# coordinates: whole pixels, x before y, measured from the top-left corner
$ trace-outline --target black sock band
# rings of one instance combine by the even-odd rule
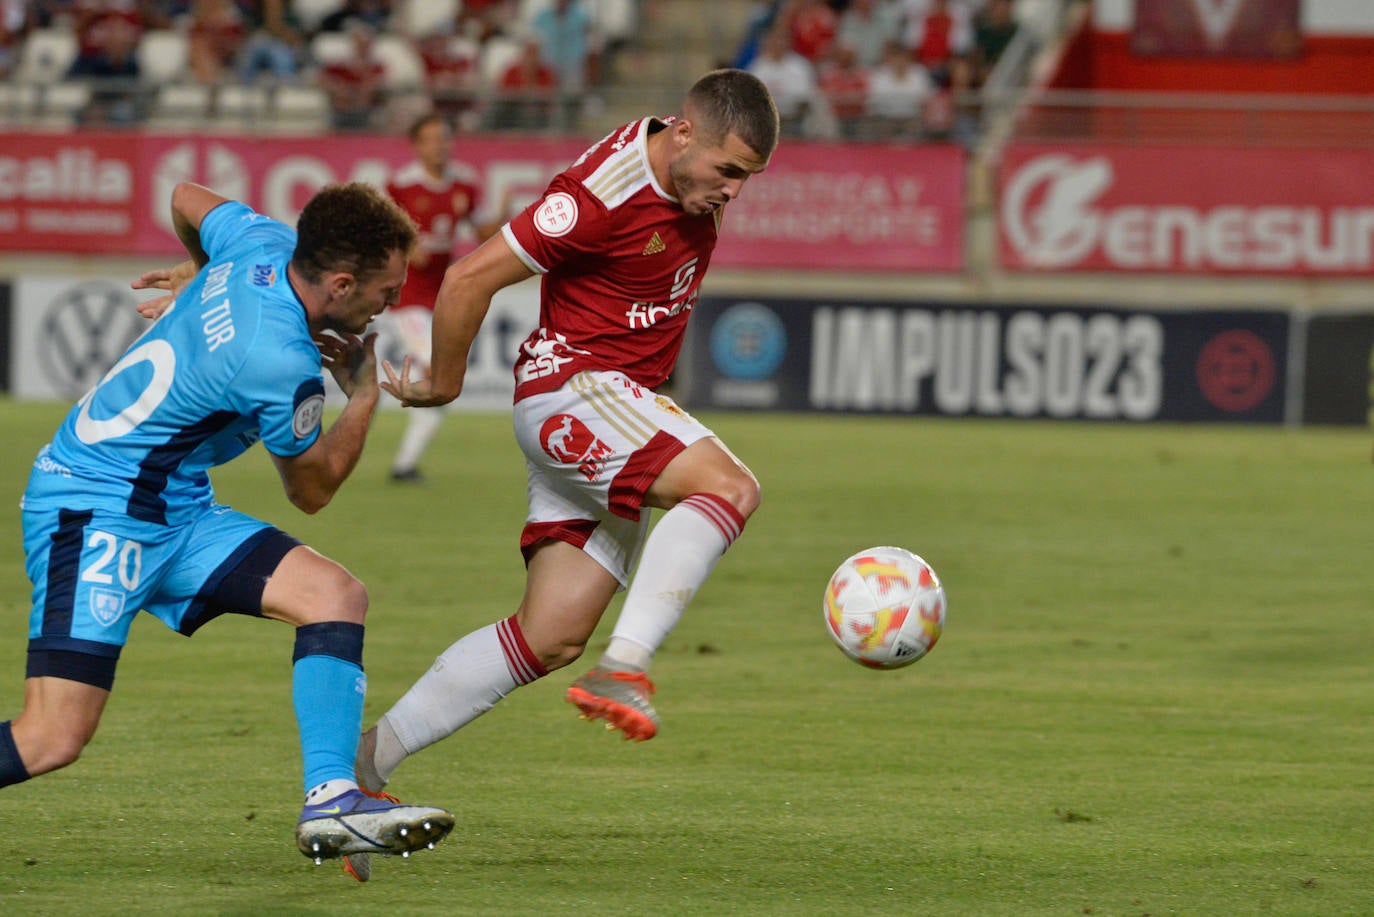
[[[362,667],[363,646],[365,629],[364,625],[340,621],[329,621],[297,627],[293,656],[293,664],[308,655],[327,655]]]

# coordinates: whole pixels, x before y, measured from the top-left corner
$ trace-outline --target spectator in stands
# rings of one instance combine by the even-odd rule
[[[816,76],[812,63],[791,49],[791,31],[785,23],[779,23],[765,36],[760,54],[746,69],[764,83],[773,97],[779,113],[781,129],[785,137],[799,137],[803,135],[804,126],[811,102],[816,94]]]
[[[894,40],[889,42],[882,62],[870,75],[867,111],[875,136],[881,139],[915,138],[920,136],[922,110],[935,87],[927,71],[915,60],[901,41]]]
[[[531,27],[540,40],[542,60],[555,71],[560,103],[560,126],[570,129],[577,124],[583,98],[588,88],[595,85],[599,47],[591,17],[583,4],[572,0],[553,0],[552,4],[541,9],[532,20]]]
[[[36,25],[36,11],[24,0],[0,0],[0,78],[8,78],[16,68],[22,43],[27,34]]]
[[[927,71],[937,83],[943,85],[947,82],[948,62],[953,55],[966,53],[971,50],[972,36],[967,18],[956,18],[956,13],[949,0],[930,0],[930,8],[924,17],[912,27],[913,45],[916,59]]]
[[[459,16],[459,31],[466,35],[475,33],[469,29],[475,30],[477,40],[481,43],[494,36],[508,33],[518,18],[518,3],[514,0],[464,0]]]
[[[347,31],[350,22],[354,20],[362,21],[371,27],[373,34],[387,30],[392,12],[392,0],[346,0],[340,8],[321,19],[317,32],[332,32]]]
[[[781,16],[785,5],[783,0],[768,0],[768,2],[757,2],[753,4],[748,16],[745,34],[733,59],[727,66],[739,69],[747,69],[760,54],[765,38],[778,22],[783,22]]]
[[[480,39],[480,24],[473,20],[468,20],[466,27],[468,34],[456,35],[449,31],[437,31],[422,37],[417,46],[424,67],[426,89],[437,112],[449,119],[470,127],[468,121],[476,110],[480,89],[480,75],[478,65],[481,50]]]
[[[943,84],[947,77],[947,64],[952,55],[969,53],[972,49],[971,14],[963,3],[955,3],[950,0],[907,0],[907,46],[912,49],[917,60],[935,80]]]
[[[385,70],[373,53],[375,32],[367,22],[359,19],[350,21],[346,27],[351,43],[351,53],[342,59],[329,62],[319,73],[320,84],[330,97],[333,124],[336,129],[348,131],[362,130],[372,126],[373,113],[382,107]]]
[[[140,32],[135,25],[122,17],[111,17],[102,26],[101,44],[95,53],[77,58],[68,74],[73,78],[89,81],[92,91],[90,103],[80,117],[84,126],[119,126],[135,124],[142,118],[146,105],[139,82],[140,69],[136,53]]]
[[[188,67],[192,76],[202,84],[219,84],[231,70],[234,62],[247,37],[247,30],[241,9],[231,0],[195,0],[191,7],[188,33]]]
[[[551,121],[558,89],[557,73],[542,59],[540,38],[531,34],[523,37],[519,56],[503,73],[498,84],[497,98],[492,110],[492,127],[499,129],[540,129],[548,126]]]
[[[838,28],[838,17],[834,9],[827,0],[793,0],[789,17],[789,26],[791,33],[793,50],[816,65],[827,55],[836,37]]]
[[[974,80],[975,67],[972,55],[956,55],[948,61],[948,85],[938,87],[926,100],[922,114],[922,125],[925,136],[935,140],[948,140],[971,148],[978,140],[980,114]]]
[[[30,0],[22,5],[27,7],[33,18],[33,25],[37,28],[51,28],[64,23],[70,28],[72,15],[71,8],[75,5],[73,0]]]
[[[1017,32],[1018,24],[1014,17],[1011,0],[988,0],[987,4],[976,16],[974,22],[974,84],[981,86]]]
[[[830,53],[818,69],[818,87],[829,106],[839,136],[844,139],[859,139],[864,133],[864,121],[869,82],[869,74],[867,69],[859,65],[857,54],[850,46],[842,42],[836,42],[832,47]]]
[[[304,29],[289,7],[288,0],[239,0],[240,7],[244,9],[247,29],[249,35],[238,54],[237,67],[239,81],[247,83],[254,82],[262,72],[278,81],[291,80],[297,76],[305,56]]]
[[[135,44],[148,22],[140,5],[132,0],[76,0],[71,5],[67,14],[78,40],[78,52],[75,67],[107,67],[109,62],[101,63],[97,59],[110,57],[105,46],[114,32],[113,40],[117,45],[127,37],[128,31],[124,26],[132,26],[135,32]]]
[[[872,68],[881,62],[887,42],[902,32],[902,11],[895,0],[850,0],[849,4],[841,15],[838,24],[836,40],[850,47],[856,56],[858,65],[863,68]]]

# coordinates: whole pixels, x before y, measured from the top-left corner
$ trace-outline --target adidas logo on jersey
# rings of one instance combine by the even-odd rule
[[[642,251],[643,255],[657,254],[666,250],[666,246],[657,232],[654,232],[651,238]]]

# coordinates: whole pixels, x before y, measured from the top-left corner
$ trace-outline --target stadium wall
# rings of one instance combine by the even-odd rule
[[[959,147],[788,144],[728,215],[679,381],[697,406],[1104,419],[1363,423],[1368,410],[1368,345],[1359,350],[1374,304],[1369,282],[1374,211],[1346,202],[1371,199],[1374,153],[1352,153],[1345,159],[1271,150],[1256,169],[1237,169],[1242,154],[1227,149],[1174,149],[1153,154],[1074,144],[1007,147],[993,183],[999,203],[988,213],[969,206],[979,167]],[[287,221],[318,186],[345,178],[379,181],[410,152],[394,137],[310,138],[157,135],[9,134],[0,145],[0,287],[11,306],[4,328],[3,383],[16,397],[69,399],[81,395],[138,331],[129,280],[180,253],[166,216],[168,194],[177,180],[201,180]],[[905,350],[867,364],[889,367],[903,380],[900,396],[868,394],[876,378],[838,374],[786,378],[785,397],[770,402],[708,358],[716,330],[709,303],[759,303],[779,316],[792,342],[840,333],[832,352],[848,360],[887,326],[902,329]],[[486,195],[530,202],[552,174],[581,152],[586,140],[466,137],[462,156],[484,176]],[[508,405],[508,349],[538,315],[533,284],[512,303],[482,350],[491,384],[472,406]],[[1256,336],[1265,349],[1217,345],[1231,385],[1265,388],[1265,396],[1241,410],[1218,408],[1196,381],[1206,343],[1230,330]],[[1151,208],[1184,225],[1168,259],[1143,269],[1129,258],[1142,245]],[[1158,399],[1131,399],[1141,372],[1196,380],[1188,393],[1161,387]],[[1126,359],[1146,327],[1161,329],[1159,362]],[[1317,226],[1304,261],[1295,234],[1304,226]],[[968,409],[959,407],[968,377],[982,386]],[[1203,167],[1216,169],[1221,179],[1180,180]],[[1246,251],[1287,257],[1246,263]],[[1045,388],[1032,398],[1030,374]],[[968,352],[979,369],[959,368]],[[1329,320],[1351,332],[1330,334]]]

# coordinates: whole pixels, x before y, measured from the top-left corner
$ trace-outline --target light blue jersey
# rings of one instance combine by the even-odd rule
[[[165,313],[130,348],[100,382],[75,405],[34,464],[23,504],[26,510],[84,509],[161,525],[183,525],[205,511],[214,502],[208,469],[233,459],[260,439],[272,454],[290,457],[307,450],[319,436],[324,400],[320,352],[311,339],[304,307],[287,280],[287,267],[297,239],[294,230],[239,203],[229,201],[213,209],[202,221],[199,239],[210,260]]]

